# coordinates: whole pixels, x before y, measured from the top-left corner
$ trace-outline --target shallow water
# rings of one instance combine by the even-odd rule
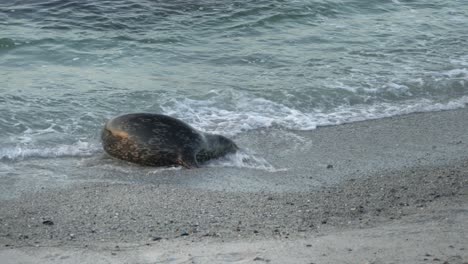
[[[113,168],[126,165],[114,164],[103,157],[98,134],[106,119],[122,113],[135,112],[155,112],[175,116],[206,132],[219,133],[235,138],[257,129],[278,129],[286,134],[293,130],[312,130],[317,127],[417,112],[459,108],[468,103],[468,5],[465,0],[413,1],[336,1],[138,1],[18,0],[0,4],[0,132],[0,171],[3,175],[37,173],[25,168],[39,162],[48,171],[44,174],[63,179],[84,169],[78,165],[81,158],[91,158]],[[252,154],[247,145],[244,153],[227,161],[217,161],[209,166],[254,168],[270,171],[282,169],[260,155]]]

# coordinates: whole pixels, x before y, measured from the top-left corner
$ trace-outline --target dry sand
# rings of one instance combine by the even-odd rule
[[[40,189],[3,200],[0,210],[0,263],[468,263],[468,110],[461,110],[419,114],[317,129],[310,132],[291,132],[318,147],[298,154],[294,161],[294,169],[272,173],[260,173],[247,170],[226,181],[225,189],[219,179],[211,181],[210,171],[223,171],[215,168],[204,168],[192,175],[190,186],[183,171],[172,172],[178,181],[157,182],[158,175],[149,181],[107,182],[76,182],[65,187]],[[272,137],[276,132],[257,131],[248,136],[258,138],[257,144],[250,147],[258,152],[264,151],[266,158],[283,167],[292,161],[284,157],[288,150],[270,158],[272,150],[280,148]]]

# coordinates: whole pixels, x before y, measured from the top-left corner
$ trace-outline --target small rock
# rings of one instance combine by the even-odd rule
[[[332,169],[333,167],[333,165],[329,164],[329,166],[328,164],[326,168],[328,169]]]
[[[54,225],[54,222],[50,220],[44,220],[42,223],[42,224],[52,226],[50,225]]]
[[[255,261],[259,261],[270,262],[270,260],[262,258],[263,257],[256,257],[252,260]]]
[[[306,247],[312,247],[312,245],[310,244],[306,244]]]
[[[114,256],[118,254],[114,252],[112,252],[111,255],[115,255]]]
[[[152,237],[151,240],[154,241],[158,241],[162,240],[162,237],[154,236],[156,237]]]
[[[253,229],[253,233],[258,234],[259,232],[260,231],[254,230]]]
[[[211,232],[207,232],[209,233],[206,233],[202,236],[207,237],[221,237],[219,233]]]
[[[189,233],[185,232],[184,232],[180,234],[181,238],[183,236],[189,236]]]

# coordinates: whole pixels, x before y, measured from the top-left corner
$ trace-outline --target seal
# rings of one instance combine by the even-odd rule
[[[142,165],[151,166],[169,166],[180,165],[187,168],[195,168],[199,167],[199,163],[223,156],[227,154],[236,152],[238,148],[234,142],[224,136],[200,132],[182,121],[166,115],[146,113],[133,113],[119,116],[107,121],[102,131],[101,137],[104,150],[111,156],[123,160]]]

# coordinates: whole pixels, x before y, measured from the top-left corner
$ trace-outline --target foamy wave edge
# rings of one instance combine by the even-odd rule
[[[277,127],[293,130],[312,130],[319,126],[328,126],[389,117],[422,112],[431,112],[464,108],[468,102],[468,95],[450,101],[441,103],[430,99],[423,99],[408,101],[401,103],[381,103],[370,105],[339,106],[330,112],[321,110],[313,110],[309,112],[305,112],[262,98],[250,98],[246,96],[238,99],[230,110],[220,109],[214,102],[220,98],[214,98],[210,100],[173,99],[171,104],[162,107],[164,113],[182,119],[196,128],[204,132],[233,136],[246,131],[264,128]]]
[[[64,145],[64,144],[53,147],[32,147],[18,146],[14,147],[0,148],[0,160],[19,160],[27,158],[40,158],[63,157],[86,157],[91,156],[95,154],[100,150],[100,146],[87,142],[79,141],[75,143],[70,145]]]
[[[261,170],[269,172],[278,172],[287,171],[287,168],[275,168],[273,165],[263,158],[258,156],[253,153],[251,153],[247,150],[243,149],[236,152],[237,153],[227,155],[223,157],[210,161],[203,166],[210,167],[222,167],[243,168]]]

